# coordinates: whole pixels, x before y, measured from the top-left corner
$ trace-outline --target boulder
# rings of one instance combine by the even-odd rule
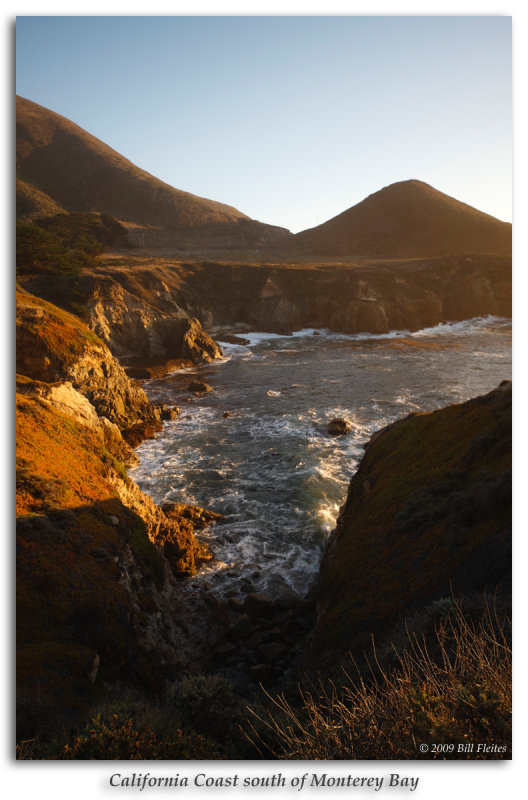
[[[235,645],[229,642],[222,642],[216,649],[217,655],[221,658],[226,658],[231,657],[236,655],[237,649]]]
[[[256,681],[259,682],[268,680],[271,674],[269,665],[264,664],[259,664],[252,666],[250,666],[249,671],[250,676]]]
[[[255,617],[258,616],[267,616],[273,609],[273,599],[267,595],[256,592],[250,592],[247,596],[244,602],[244,611],[248,614]]]
[[[173,408],[163,407],[161,413],[161,419],[165,421],[169,420],[173,420],[177,418],[180,413],[180,409],[175,407]]]
[[[196,529],[202,529],[208,526],[214,522],[221,522],[225,519],[221,514],[198,506],[180,503],[170,502],[166,502],[161,505],[161,509],[166,516],[177,521],[182,519],[190,521]]]
[[[254,626],[250,618],[247,614],[244,614],[227,629],[227,636],[232,639],[238,639],[247,637],[253,632]]]
[[[256,650],[261,648],[265,641],[265,634],[260,630],[256,630],[248,637],[245,643],[247,648],[250,650]]]
[[[123,438],[130,447],[134,448],[140,444],[145,439],[153,438],[157,432],[161,429],[161,424],[156,421],[151,421],[147,422],[142,422],[132,426],[122,431]]]
[[[197,380],[193,380],[188,386],[188,391],[202,393],[209,392],[213,391],[213,387],[212,387],[205,382]]]
[[[266,660],[268,662],[273,662],[277,661],[286,654],[287,648],[282,643],[278,642],[270,642],[261,645],[258,649],[261,654]]]
[[[342,418],[335,418],[328,424],[327,433],[334,436],[349,434],[353,430],[353,426],[349,421]]]

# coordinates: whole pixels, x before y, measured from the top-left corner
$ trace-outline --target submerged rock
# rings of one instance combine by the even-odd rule
[[[213,387],[203,381],[193,380],[187,387],[188,391],[195,392],[209,392],[213,391]]]
[[[348,421],[342,418],[335,418],[328,424],[327,433],[334,436],[349,434],[353,429],[352,424]]]
[[[161,411],[161,419],[165,421],[173,420],[177,418],[181,412],[179,408],[176,407],[172,408],[163,407]]]

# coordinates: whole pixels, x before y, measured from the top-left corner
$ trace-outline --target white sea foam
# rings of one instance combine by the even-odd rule
[[[448,335],[467,334],[473,332],[478,332],[485,328],[501,326],[505,327],[512,323],[510,319],[490,315],[485,317],[478,317],[460,321],[445,322],[432,327],[422,329],[413,333],[413,337],[442,336]]]
[[[264,333],[244,334],[251,345],[227,344],[223,361],[192,369],[208,382],[212,368],[215,391],[184,405],[180,398],[187,384],[175,376],[145,385],[150,398],[182,406],[183,414],[137,448],[140,462],[131,475],[157,502],[180,501],[206,506],[225,515],[226,522],[200,533],[214,549],[215,557],[196,578],[222,596],[228,588],[239,592],[244,579],[262,591],[304,593],[317,571],[324,540],[333,528],[350,480],[363,454],[363,445],[375,431],[411,411],[428,410],[486,392],[508,376],[510,320],[488,317],[431,327],[418,332],[394,331],[387,334],[339,334],[324,330],[303,329],[292,336]],[[431,351],[420,348],[399,349],[381,346],[328,347],[328,343],[391,339],[400,337],[437,338],[456,341],[457,347]],[[342,437],[329,437],[326,426],[333,417],[344,417],[353,423],[353,433]],[[225,408],[233,412],[232,418],[222,418]]]
[[[436,336],[471,332],[473,329],[477,331],[487,327],[507,326],[511,324],[511,319],[489,315],[484,317],[477,317],[459,321],[447,321],[434,326],[414,331],[407,329],[395,329],[385,333],[379,333],[363,332],[351,334],[333,331],[327,328],[306,328],[294,331],[290,334],[279,334],[268,332],[256,332],[245,333],[243,337],[250,341],[248,347],[253,348],[263,343],[282,339],[285,343],[294,339],[312,339],[314,343],[318,340],[356,341],[381,340],[400,338]]]

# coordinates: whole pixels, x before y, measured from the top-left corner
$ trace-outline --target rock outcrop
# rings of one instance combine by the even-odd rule
[[[206,363],[222,356],[222,350],[206,332],[196,318],[190,318],[174,300],[167,284],[162,280],[157,281],[149,276],[144,287],[139,282],[133,287],[140,296],[114,280],[103,280],[95,286],[90,303],[90,327],[109,347],[113,354],[132,363],[165,360],[180,359],[187,365]]]
[[[411,414],[374,435],[353,479],[322,563],[318,597],[318,611],[313,653],[360,653],[369,646],[371,634],[384,634],[396,620],[439,599],[467,593],[499,590],[507,595],[511,588],[511,382],[504,382],[497,389],[481,397],[429,413]]]
[[[131,381],[105,344],[76,317],[22,290],[17,290],[16,334],[17,356],[16,365],[17,373],[33,380],[48,383],[67,382],[90,402],[99,417],[104,417],[113,422],[122,430],[144,421],[157,422],[162,414],[158,408],[150,404],[143,390]]]
[[[163,410],[150,404],[142,390],[130,381],[107,347],[79,319],[20,290],[17,309],[17,575],[18,690],[23,708],[46,702],[65,709],[83,705],[88,683],[97,688],[100,675],[103,680],[139,681],[146,690],[155,689],[167,669],[184,669],[208,658],[208,611],[198,600],[190,606],[180,588],[182,578],[193,574],[212,554],[194,533],[220,518],[218,514],[194,507],[175,505],[161,509],[128,478],[123,465],[134,461],[132,446],[158,427]]]
[[[220,264],[195,265],[192,276],[184,275],[179,291],[185,299],[189,313],[200,318],[209,329],[241,322],[254,329],[286,333],[306,327],[323,328],[350,334],[363,332],[386,333],[392,330],[417,330],[444,322],[489,315],[511,317],[511,258],[504,256],[467,255],[400,261],[369,262],[364,260],[344,265],[259,266],[255,265],[231,266]]]

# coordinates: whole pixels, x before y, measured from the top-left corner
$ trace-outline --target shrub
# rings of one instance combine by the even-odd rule
[[[125,247],[128,242],[128,235],[125,228],[116,220],[106,214],[73,213],[60,214],[31,223],[17,221],[16,230],[16,262],[18,274],[44,273],[77,274],[84,268],[93,266],[103,250],[117,244]]]
[[[184,759],[195,760],[221,758],[212,743],[204,737],[193,734],[186,735],[180,730],[176,730],[172,738],[159,738],[152,728],[148,725],[136,728],[131,719],[121,721],[118,714],[113,714],[109,722],[100,716],[94,719],[89,730],[74,739],[73,743],[65,746],[60,757],[66,759],[89,760],[133,760]]]
[[[258,721],[267,725],[266,747],[272,735],[274,743],[272,750],[277,758],[312,760],[349,759],[489,758],[509,758],[509,753],[457,753],[458,743],[491,741],[508,746],[511,738],[511,622],[487,608],[477,623],[465,616],[457,603],[454,611],[436,629],[437,660],[431,657],[426,640],[410,636],[408,648],[398,656],[398,667],[387,673],[376,664],[376,675],[370,681],[345,674],[341,685],[323,679],[317,684],[301,690],[301,707],[295,707],[282,696],[268,698],[271,704],[265,718],[258,717]],[[434,743],[448,744],[447,752],[422,754],[417,745]]]
[[[226,758],[254,757],[255,753],[252,747],[249,753],[249,741],[242,730],[242,725],[246,722],[247,712],[245,703],[235,694],[232,685],[221,676],[196,675],[186,678],[172,690],[172,704],[176,717],[180,722],[181,727],[209,737],[216,742]]]

